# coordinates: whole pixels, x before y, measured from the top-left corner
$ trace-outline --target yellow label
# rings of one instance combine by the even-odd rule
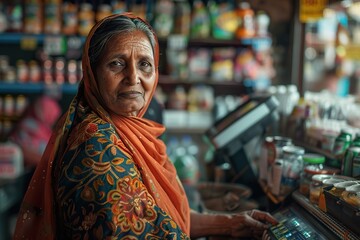
[[[347,59],[358,60],[360,60],[360,45],[349,45],[345,47],[345,53],[344,57]]]
[[[301,23],[302,22],[307,22],[314,21],[318,20],[323,17],[323,12],[327,4],[327,0],[300,0],[300,11],[299,15]]]
[[[21,49],[26,50],[35,50],[37,47],[37,39],[33,37],[23,37],[20,42],[20,45]]]

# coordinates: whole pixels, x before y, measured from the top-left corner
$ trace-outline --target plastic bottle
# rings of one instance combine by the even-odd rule
[[[85,36],[88,34],[95,23],[95,13],[94,13],[92,5],[88,3],[82,3],[80,6],[80,10],[78,14],[79,25],[78,26],[78,33],[83,36]]]
[[[41,0],[25,0],[25,5],[24,3],[25,8],[24,15],[24,31],[25,33],[38,34],[42,33],[43,29],[43,13],[42,8],[43,10],[43,4]]]
[[[61,9],[62,1],[60,0],[46,0],[44,4],[44,32],[47,34],[59,34],[61,31]]]
[[[112,8],[112,12],[115,14],[122,13],[127,11],[126,1],[120,0],[112,0],[111,3]]]
[[[23,9],[22,5],[21,0],[15,0],[11,1],[8,1],[8,2],[6,6],[6,13],[7,17],[8,25],[7,31],[12,32],[19,32],[23,31]]]
[[[5,32],[7,30],[8,26],[7,15],[6,17],[5,10],[5,6],[0,1],[0,32]]]
[[[352,134],[346,129],[342,129],[339,135],[338,136],[335,140],[333,151],[333,154],[337,155],[335,156],[340,156],[344,155],[344,154],[351,144],[352,140]]]
[[[190,32],[190,37],[193,38],[206,38],[210,36],[211,25],[210,16],[204,4],[201,0],[195,0],[193,3],[191,19]]]
[[[112,8],[110,4],[106,4],[104,3],[99,5],[96,13],[96,22],[98,22],[104,18],[112,14]]]
[[[181,143],[176,150],[176,153],[174,165],[177,171],[179,177],[183,184],[192,186],[196,184],[198,182],[199,178],[199,164],[197,158],[193,155],[196,151],[196,148],[192,142],[191,138],[187,137],[189,136],[184,136],[184,137],[181,142]]]
[[[190,135],[184,135],[182,139],[182,144],[185,148],[188,154],[189,154],[195,157],[196,158],[198,157],[199,149],[199,148],[195,143]]]
[[[173,28],[174,22],[174,5],[173,1],[167,0],[160,0],[159,2],[158,0],[155,6],[155,11],[154,28],[159,38],[164,37],[162,38],[169,36]]]
[[[179,142],[178,138],[175,136],[171,136],[169,139],[169,140],[166,145],[167,145],[167,154],[172,162],[175,162],[176,156],[176,150],[179,146],[180,143]]]
[[[208,7],[210,15],[211,21],[212,36],[216,39],[233,39],[236,30],[238,26],[238,18],[236,14],[233,1],[220,1],[210,0],[208,3]]]
[[[78,6],[74,3],[68,2],[64,2],[63,6],[62,7],[62,33],[66,35],[74,35],[77,33],[78,25],[78,16],[77,14],[78,10]]]
[[[256,24],[255,23],[256,29],[256,35],[261,37],[268,36],[268,28],[270,23],[270,19],[268,15],[265,11],[258,11],[256,14],[255,20]]]
[[[180,34],[188,37],[190,33],[191,12],[191,8],[189,2],[186,0],[174,0],[175,5],[174,8],[174,18],[175,20],[173,29],[172,33],[175,34]]]
[[[355,137],[351,145],[351,147],[356,146],[356,147],[360,147],[360,132],[357,132]]]
[[[236,32],[236,37],[239,39],[246,38],[250,38],[255,36],[255,30],[254,15],[254,11],[250,8],[250,4],[247,2],[240,2],[237,11],[237,15],[239,18],[239,22],[240,20],[239,26]]]

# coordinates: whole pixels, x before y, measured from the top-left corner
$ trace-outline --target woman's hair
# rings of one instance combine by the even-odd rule
[[[110,39],[114,36],[119,34],[132,32],[138,30],[139,30],[145,33],[149,39],[153,52],[154,52],[156,42],[153,31],[152,31],[151,27],[141,20],[136,18],[132,19],[126,16],[120,16],[113,18],[109,19],[102,23],[99,27],[95,32],[91,39],[88,53],[90,61],[91,66],[92,70],[97,64],[106,45]]]

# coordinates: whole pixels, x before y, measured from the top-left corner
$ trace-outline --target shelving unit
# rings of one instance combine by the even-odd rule
[[[160,64],[159,86],[167,93],[169,93],[181,84],[187,91],[193,86],[198,85],[203,85],[210,86],[214,92],[214,97],[221,95],[226,95],[241,96],[250,93],[251,89],[245,87],[241,81],[221,81],[213,79],[210,77],[200,80],[189,77],[188,79],[180,79],[169,75],[166,70],[166,66],[161,67],[161,61],[165,65],[167,43],[167,39],[161,37],[159,40],[160,50],[162,53]],[[3,53],[15,58],[33,59],[38,48],[44,48],[49,38],[58,38],[65,42],[71,38],[75,39],[83,44],[85,41],[85,37],[76,35],[72,36],[57,34],[53,35],[43,34],[11,33],[0,33],[0,44],[2,44]],[[34,96],[48,92],[67,99],[60,99],[62,103],[67,103],[76,93],[78,88],[78,84],[71,84],[67,83],[61,84],[46,84],[42,82],[36,83],[5,82],[0,79],[0,95],[12,94],[16,95],[20,94]],[[187,48],[206,48],[210,49],[231,47],[237,49],[249,48],[260,49],[271,46],[272,38],[269,36],[267,37],[243,39],[223,40],[211,38],[203,39],[188,39]],[[173,127],[169,126],[167,131],[176,134],[186,133],[198,135],[203,134],[207,127],[197,127],[187,126]],[[30,49],[23,49],[23,53],[12,53],[12,49],[17,46],[21,46],[24,44],[30,44]],[[14,64],[14,58],[10,61]]]
[[[0,82],[0,94],[41,94],[47,91],[47,90],[51,90],[52,91],[57,90],[64,94],[68,94],[75,95],[77,91],[78,88],[78,84],[71,84],[65,83],[60,85],[58,84],[33,83],[12,83]]]

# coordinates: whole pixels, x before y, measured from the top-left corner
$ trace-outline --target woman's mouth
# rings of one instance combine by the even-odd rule
[[[144,95],[143,94],[142,92],[134,91],[126,91],[128,92],[123,92],[118,94],[119,99],[120,98],[124,98],[131,99],[137,98]]]

